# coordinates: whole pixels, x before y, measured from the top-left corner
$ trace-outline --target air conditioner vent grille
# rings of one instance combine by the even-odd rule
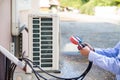
[[[52,60],[53,62],[52,58],[53,58],[52,56],[53,48],[52,46],[53,42],[52,38],[53,40],[52,34],[53,36],[53,30],[52,32],[53,28],[52,25],[53,21],[52,23],[52,18],[33,18],[33,62],[34,62],[33,66],[36,62],[37,64],[38,65],[42,67],[52,67]]]
[[[59,19],[57,15],[55,14],[42,14],[38,15],[36,14],[34,15],[29,15],[29,46],[30,44],[29,49],[31,51],[29,51],[32,57],[29,57],[33,60],[34,64],[33,62],[33,67],[36,68],[35,65],[36,64],[46,70],[57,70],[59,66],[58,67],[59,59],[59,24],[58,26],[59,22]]]

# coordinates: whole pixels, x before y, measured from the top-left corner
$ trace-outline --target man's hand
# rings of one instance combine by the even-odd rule
[[[80,49],[80,53],[84,56],[88,56],[90,52],[90,48],[87,46],[83,47],[85,48]]]
[[[94,49],[90,44],[85,42],[84,45],[89,47],[90,49],[90,50],[94,51]]]

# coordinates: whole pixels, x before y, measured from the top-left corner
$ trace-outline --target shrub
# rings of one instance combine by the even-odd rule
[[[90,0],[60,0],[60,5],[63,7],[74,7],[72,8],[80,9],[80,7],[84,4]]]
[[[94,10],[95,6],[114,6],[116,4],[115,0],[90,0],[89,2],[83,5],[80,9],[81,13],[92,15],[94,14]],[[120,0],[119,0],[119,1],[120,1]]]
[[[80,12],[84,14],[94,15],[92,14],[94,14],[94,10],[95,6],[120,6],[120,0],[60,0],[60,3],[62,7],[70,7],[78,9],[80,9]]]
[[[95,5],[93,1],[91,1],[85,4],[80,8],[80,12],[84,14],[93,15],[94,13],[94,9]]]

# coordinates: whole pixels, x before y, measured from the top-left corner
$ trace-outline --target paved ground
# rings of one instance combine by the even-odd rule
[[[76,48],[76,46],[70,43],[69,38],[71,35],[75,35],[80,36],[83,40],[84,41],[90,43],[93,47],[98,48],[98,47],[103,48],[113,47],[120,39],[120,24],[119,26],[120,21],[115,18],[103,18],[92,16],[83,15],[71,14],[63,14],[61,18],[60,26],[61,32],[61,51],[62,51],[60,55],[61,55],[61,61],[60,59],[61,65],[61,72],[63,77],[72,77],[80,75],[86,68],[88,63],[87,58],[84,57],[79,54]],[[94,65],[93,66],[91,70],[85,78],[85,80],[112,80],[114,79],[114,75]],[[78,17],[73,17],[76,16]]]

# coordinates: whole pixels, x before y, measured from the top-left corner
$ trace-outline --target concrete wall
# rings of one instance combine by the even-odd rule
[[[1,45],[7,49],[9,50],[9,48],[11,40],[11,28],[10,30],[11,24],[11,10],[10,12],[11,8],[10,10],[11,6],[11,0],[0,0],[0,45]],[[0,80],[6,80],[7,76],[5,75],[7,70],[6,71],[7,67],[8,63],[7,65],[8,62],[5,56],[3,56],[0,52]]]

